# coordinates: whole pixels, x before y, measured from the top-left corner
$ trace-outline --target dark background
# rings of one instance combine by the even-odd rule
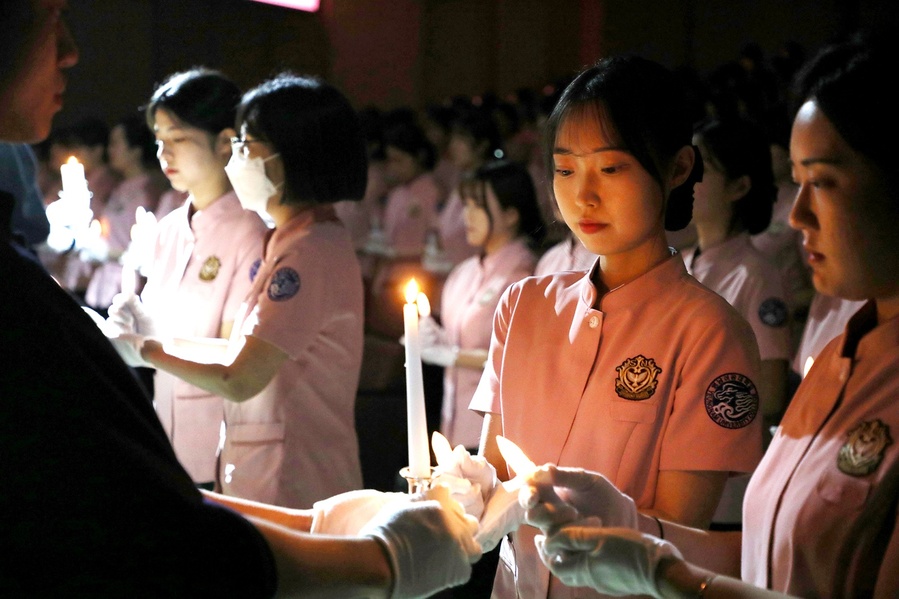
[[[246,90],[282,68],[320,75],[341,88],[359,108],[370,104],[386,110],[404,105],[419,108],[457,94],[474,95],[489,91],[503,95],[522,87],[539,90],[548,82],[570,75],[605,54],[635,51],[671,67],[690,66],[701,74],[737,56],[744,43],[754,41],[771,57],[788,41],[796,41],[810,53],[827,41],[861,25],[890,26],[897,30],[897,2],[882,0],[416,0],[323,0],[318,13],[308,13],[242,0],[72,0],[69,20],[81,51],[81,61],[71,72],[67,105],[55,123],[65,125],[82,116],[95,115],[112,122],[146,101],[157,83],[176,70],[201,65],[222,69]]]

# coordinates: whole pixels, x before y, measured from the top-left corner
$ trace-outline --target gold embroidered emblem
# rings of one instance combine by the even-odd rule
[[[653,396],[657,386],[657,375],[662,372],[653,359],[639,355],[624,361],[620,366],[616,367],[618,374],[615,384],[616,393],[624,399],[633,400],[643,400]]]
[[[888,426],[878,419],[864,422],[849,431],[847,441],[838,453],[837,464],[840,471],[851,476],[865,476],[874,472],[882,460],[886,447],[892,444]]]
[[[219,258],[215,256],[209,256],[204,263],[199,272],[199,278],[204,281],[212,281],[217,277],[221,264],[221,262]]]

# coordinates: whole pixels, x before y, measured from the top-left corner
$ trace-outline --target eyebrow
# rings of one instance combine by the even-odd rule
[[[801,160],[798,164],[802,165],[807,167],[816,164],[822,164],[836,166],[843,164],[843,161],[838,158],[811,157]],[[795,165],[796,161],[790,160],[791,165]]]
[[[577,154],[568,148],[560,147],[553,147],[553,154],[557,154],[579,156],[583,156],[602,152],[615,151],[627,151],[627,148],[616,146],[607,146],[603,147],[599,147],[582,154]]]

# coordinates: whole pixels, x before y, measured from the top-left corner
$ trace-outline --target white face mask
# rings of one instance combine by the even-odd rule
[[[267,176],[265,170],[265,162],[280,155],[274,154],[264,159],[260,157],[249,158],[241,153],[233,153],[229,162],[225,167],[225,171],[232,185],[240,203],[244,209],[265,213],[267,206],[268,199],[276,193],[281,184],[275,185]]]

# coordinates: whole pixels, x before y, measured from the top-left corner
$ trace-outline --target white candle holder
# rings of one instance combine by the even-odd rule
[[[409,494],[413,494],[428,491],[431,487],[434,480],[433,476],[434,468],[431,467],[427,476],[423,477],[419,476],[413,476],[410,468],[407,466],[400,469],[399,474],[408,482]]]

